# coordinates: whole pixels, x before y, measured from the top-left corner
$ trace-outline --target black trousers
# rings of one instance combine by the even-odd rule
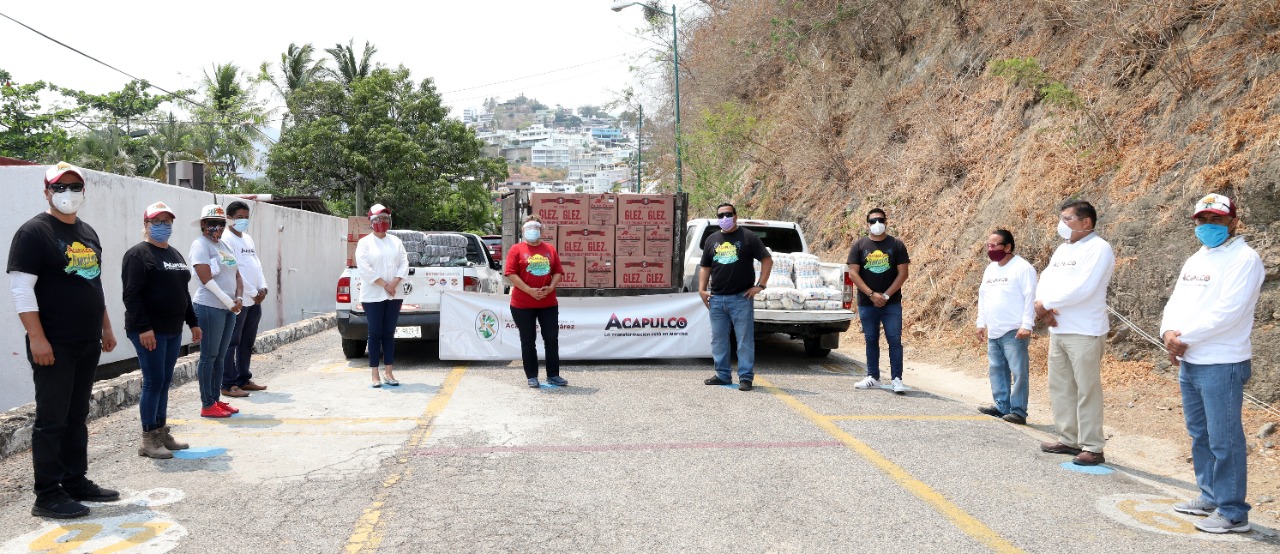
[[[87,470],[87,449],[88,439],[87,420],[95,374],[101,353],[101,341],[51,342],[55,362],[48,366],[36,365],[33,359],[28,338],[26,342],[28,361],[32,364],[36,406],[36,417],[31,439],[34,474],[34,489],[38,501],[59,493],[64,485],[75,486],[85,482]]]
[[[511,310],[513,319],[519,330],[523,363],[526,379],[538,378],[538,357],[536,345],[537,326],[541,328],[546,358],[546,374],[548,378],[559,376],[558,333],[558,306],[543,308],[517,308],[513,306]]]

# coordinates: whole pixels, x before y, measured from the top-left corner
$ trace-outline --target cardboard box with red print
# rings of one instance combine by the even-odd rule
[[[666,225],[670,226],[674,225],[674,212],[675,196],[668,194],[619,194],[618,199],[618,224],[630,224],[650,226]]]
[[[672,226],[646,226],[644,236],[644,256],[649,257],[664,257],[670,260],[674,247],[673,242],[674,238]]]
[[[638,225],[618,225],[615,229],[615,254],[619,257],[631,257],[644,255],[644,235],[645,227]]]
[[[580,288],[584,286],[585,278],[585,259],[580,256],[560,257],[560,262],[565,274],[557,286],[561,288]]]
[[[585,286],[588,288],[613,288],[615,285],[615,262],[613,258],[593,257],[585,257]]]
[[[588,195],[572,193],[547,193],[535,192],[530,195],[530,205],[531,213],[538,216],[544,224],[569,224],[584,225],[588,223],[589,208],[588,203]]]
[[[671,281],[672,269],[672,263],[671,258],[645,257],[621,257],[615,259],[615,279],[617,287],[626,288],[668,288],[673,286]]]
[[[588,195],[588,219],[587,223],[593,225],[615,225],[618,223],[617,204],[617,195],[613,193],[604,193],[602,194],[592,194]]]
[[[592,256],[613,258],[615,254],[615,226],[573,225],[562,223],[559,227],[559,237],[557,247],[562,256]]]

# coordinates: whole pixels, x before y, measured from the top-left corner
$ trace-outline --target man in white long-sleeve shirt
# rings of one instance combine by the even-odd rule
[[[249,391],[261,391],[268,387],[253,382],[250,367],[251,357],[262,313],[261,303],[265,300],[269,289],[262,269],[262,265],[256,253],[256,245],[247,231],[250,221],[250,210],[248,204],[242,201],[234,201],[226,209],[229,233],[224,233],[222,240],[232,250],[237,262],[237,267],[242,280],[245,301],[243,308],[237,316],[225,360],[220,392],[223,396],[236,397],[249,397]]]
[[[1103,398],[1100,370],[1105,338],[1110,328],[1105,295],[1114,270],[1115,258],[1111,245],[1096,234],[1097,211],[1088,201],[1069,201],[1060,207],[1058,233],[1065,241],[1054,252],[1037,285],[1035,307],[1037,317],[1045,320],[1050,328],[1050,343],[1048,357],[1048,385],[1059,442],[1041,444],[1041,451],[1073,455],[1076,465],[1095,465],[1104,463]]]
[[[1185,262],[1163,315],[1160,331],[1171,362],[1180,366],[1179,378],[1185,422],[1192,441],[1193,466],[1200,495],[1196,500],[1174,504],[1174,509],[1184,513],[1210,516],[1194,524],[1201,531],[1220,533],[1249,531],[1248,513],[1251,506],[1245,502],[1247,470],[1245,437],[1241,418],[1244,385],[1251,377],[1251,336],[1254,314],[1266,272],[1260,257],[1236,232],[1239,224],[1236,205],[1226,196],[1211,193],[1196,204],[1193,214],[1196,238],[1204,245]]]
[[[977,333],[979,340],[987,340],[989,361],[989,373],[994,405],[979,408],[979,412],[1017,424],[1026,424],[1029,393],[1028,377],[1029,361],[1028,348],[1035,319],[1034,305],[1036,285],[1036,272],[1029,262],[1014,253],[1015,241],[1011,231],[998,229],[989,236],[986,246],[987,256],[992,261],[984,271],[978,299]]]

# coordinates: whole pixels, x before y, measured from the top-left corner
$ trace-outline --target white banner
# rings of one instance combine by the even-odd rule
[[[710,358],[711,338],[709,312],[696,293],[619,297],[577,297],[559,298],[559,353],[561,359]],[[442,296],[440,336],[440,360],[521,360],[519,331],[512,319],[507,295],[463,292],[445,292]],[[537,342],[540,359],[544,357],[540,330]]]

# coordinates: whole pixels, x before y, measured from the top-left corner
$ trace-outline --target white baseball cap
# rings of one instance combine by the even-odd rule
[[[81,178],[81,181],[85,181],[84,175],[81,169],[64,161],[60,161],[55,165],[50,167],[45,174],[44,182],[45,186],[55,183],[65,174],[72,173]]]

